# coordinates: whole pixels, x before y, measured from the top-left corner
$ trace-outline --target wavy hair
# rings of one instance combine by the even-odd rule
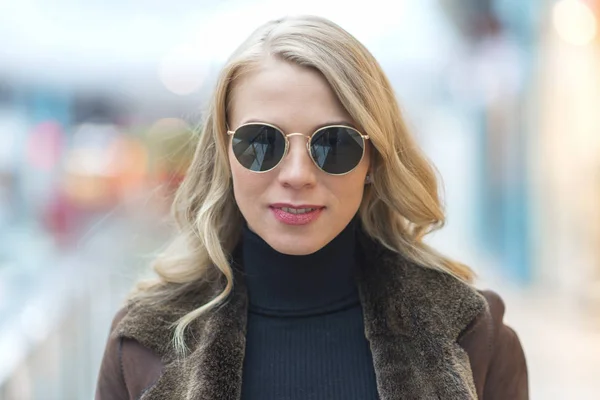
[[[155,259],[154,267],[159,279],[139,284],[131,299],[149,304],[159,304],[194,289],[206,282],[226,281],[225,287],[174,323],[173,344],[179,353],[186,353],[185,329],[194,320],[225,301],[233,289],[233,272],[230,262],[232,253],[240,238],[243,218],[234,200],[228,157],[227,115],[232,89],[238,79],[259,65],[267,57],[274,57],[319,71],[326,79],[344,107],[365,133],[369,135],[372,147],[371,170],[372,183],[366,187],[358,213],[365,233],[386,247],[421,267],[438,269],[470,284],[475,274],[469,267],[445,257],[423,242],[425,235],[444,226],[445,217],[438,192],[438,183],[435,171],[408,132],[391,85],[375,58],[357,39],[336,24],[324,18],[312,16],[299,16],[273,20],[260,27],[249,36],[233,54],[222,69],[208,107],[192,162],[174,198],[171,211],[179,229],[173,243]]]

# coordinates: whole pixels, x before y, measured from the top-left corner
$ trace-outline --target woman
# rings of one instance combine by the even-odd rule
[[[177,193],[173,209],[182,233],[155,265],[159,280],[140,286],[114,320],[99,376],[96,399],[468,399],[528,399],[527,371],[523,351],[516,334],[503,323],[504,302],[493,291],[478,291],[470,285],[474,274],[468,267],[445,258],[422,242],[424,235],[443,225],[444,217],[438,196],[435,175],[406,130],[390,84],[373,56],[352,36],[331,22],[314,16],[274,20],[255,31],[232,56],[220,75],[190,169]]]

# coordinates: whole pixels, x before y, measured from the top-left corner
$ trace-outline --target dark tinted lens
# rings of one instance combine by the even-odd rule
[[[258,124],[252,124],[239,127],[233,136],[232,144],[234,153],[240,164],[246,168],[257,172],[270,170],[276,166],[283,157],[285,150],[285,139],[282,133],[275,128],[266,125]]]
[[[364,145],[363,140],[359,133],[353,129],[344,127],[328,127],[319,131],[312,137],[310,146],[312,157],[320,168],[326,172],[333,174],[341,174],[349,172],[357,166],[362,158]]]

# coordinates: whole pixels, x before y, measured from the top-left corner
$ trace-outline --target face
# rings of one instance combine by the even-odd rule
[[[290,136],[287,154],[277,167],[267,172],[258,173],[245,169],[235,157],[229,139],[229,161],[232,173],[234,194],[237,204],[249,227],[272,247],[281,253],[295,255],[311,254],[322,248],[340,233],[355,215],[361,203],[370,156],[367,139],[365,153],[359,165],[346,175],[329,175],[314,164],[306,148],[307,138],[300,136]],[[228,124],[232,130],[247,122],[261,122],[275,125],[286,134],[295,133],[310,135],[320,127],[331,124],[341,124],[355,127],[350,116],[341,104],[323,76],[316,71],[280,60],[268,59],[258,68],[238,81],[233,89]],[[310,205],[322,207],[316,218],[307,223],[291,224],[279,208],[283,203],[293,206]]]

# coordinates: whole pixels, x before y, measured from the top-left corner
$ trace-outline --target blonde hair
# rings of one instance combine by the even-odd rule
[[[445,257],[421,241],[425,235],[444,226],[444,212],[439,198],[436,174],[407,131],[391,85],[378,63],[366,48],[350,34],[329,20],[312,15],[274,20],[260,27],[235,51],[222,70],[210,103],[191,165],[174,199],[172,211],[180,232],[172,244],[157,259],[154,266],[159,280],[140,284],[132,296],[133,300],[157,304],[197,287],[202,282],[215,282],[225,278],[225,289],[175,322],[174,345],[179,353],[185,353],[184,331],[191,322],[223,302],[232,291],[234,277],[229,258],[239,240],[243,219],[234,199],[228,159],[227,112],[233,86],[238,78],[258,65],[268,56],[318,70],[326,79],[347,111],[369,137],[373,147],[371,169],[372,184],[366,186],[358,213],[365,233],[384,246],[420,266],[440,270],[466,282],[471,282],[475,273],[468,267]]]

